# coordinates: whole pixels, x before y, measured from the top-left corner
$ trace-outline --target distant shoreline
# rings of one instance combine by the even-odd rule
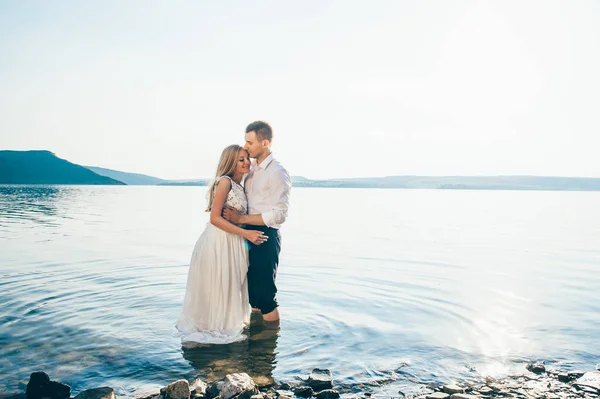
[[[343,178],[320,180],[314,180],[299,176],[291,175],[292,187],[323,188],[398,189],[419,189],[508,191],[600,191],[600,178],[582,177],[561,177],[516,175],[494,176],[426,176],[404,175],[363,178]],[[21,185],[137,185],[170,186],[207,186],[211,180],[207,178],[183,180],[169,180],[143,174],[126,172],[99,167],[78,165],[57,157],[49,151],[40,150],[38,151],[0,151],[0,184]]]
[[[567,188],[530,188],[508,187],[404,187],[382,186],[364,186],[358,185],[354,186],[348,185],[316,185],[292,184],[292,188],[335,189],[357,189],[402,190],[430,190],[453,191],[525,191],[530,192],[534,191],[539,192],[543,191],[564,192],[600,192],[600,188],[585,189]],[[147,187],[151,186],[158,187],[207,187],[208,184],[172,183],[164,184],[139,184],[135,185],[127,184],[117,185],[109,184],[63,183],[0,183],[0,187],[59,187],[63,186],[82,187],[99,187],[103,186],[110,187],[138,187],[143,186]]]

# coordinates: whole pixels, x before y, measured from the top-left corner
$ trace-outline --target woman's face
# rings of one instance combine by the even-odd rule
[[[238,160],[236,168],[236,173],[243,174],[241,175],[249,173],[250,167],[250,161],[248,152],[243,149],[239,151],[238,156]]]

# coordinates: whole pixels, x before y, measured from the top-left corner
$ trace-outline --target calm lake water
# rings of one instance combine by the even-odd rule
[[[289,219],[282,230],[283,244],[278,280],[282,319],[280,334],[270,334],[258,323],[250,330],[250,340],[233,345],[183,348],[173,332],[183,296],[192,247],[207,222],[203,187],[154,187],[0,186],[0,395],[23,390],[31,372],[44,369],[52,378],[72,385],[73,396],[83,389],[109,385],[121,396],[133,396],[180,379],[199,375],[212,380],[230,372],[245,372],[283,382],[306,376],[313,367],[331,368],[337,385],[365,384],[376,394],[396,395],[417,388],[419,383],[461,381],[522,371],[526,360],[546,360],[566,368],[592,370],[600,360],[600,192],[453,191],[437,190],[318,189],[294,188]]]

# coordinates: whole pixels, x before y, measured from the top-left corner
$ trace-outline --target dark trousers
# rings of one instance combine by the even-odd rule
[[[278,229],[271,228],[264,226],[259,226],[247,225],[245,228],[249,230],[256,230],[261,231],[268,236],[268,240],[260,245],[255,245],[249,242],[249,266],[247,275],[250,305],[254,308],[258,308],[264,314],[270,313],[278,307],[276,296],[277,290],[275,282],[279,260],[279,255],[281,247],[281,237]]]

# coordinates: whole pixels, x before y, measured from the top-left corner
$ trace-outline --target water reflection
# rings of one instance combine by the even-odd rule
[[[7,225],[28,222],[32,222],[47,225],[57,225],[56,218],[61,217],[62,211],[61,202],[69,203],[74,192],[72,188],[56,186],[31,186],[5,185],[0,187],[0,225]]]
[[[184,358],[197,370],[199,376],[210,382],[219,380],[232,373],[248,373],[259,386],[270,385],[274,383],[273,372],[276,364],[277,342],[279,335],[279,325],[271,325],[262,321],[261,317],[254,314],[247,332],[248,339],[244,341],[226,345],[198,345],[190,346],[184,345],[182,349]]]

